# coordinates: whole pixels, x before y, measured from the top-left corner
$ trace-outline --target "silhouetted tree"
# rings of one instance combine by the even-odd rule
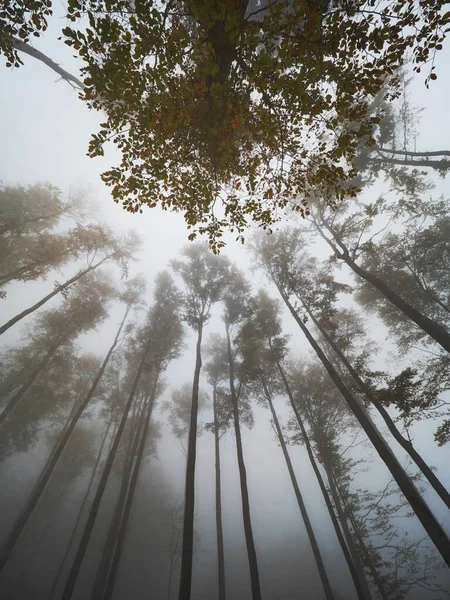
[[[201,354],[203,329],[210,317],[211,308],[214,303],[220,300],[226,281],[228,270],[228,264],[226,260],[213,255],[205,245],[197,244],[185,248],[183,252],[186,260],[182,261],[173,261],[172,265],[175,271],[182,279],[186,288],[184,301],[185,309],[185,319],[197,334],[196,359],[192,392],[192,400],[188,446],[186,476],[185,507],[179,600],[189,600],[191,592],[193,546],[194,516],[195,474],[199,382],[202,362]]]

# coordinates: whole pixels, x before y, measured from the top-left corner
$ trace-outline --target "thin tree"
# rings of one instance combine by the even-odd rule
[[[336,258],[346,263],[354,273],[372,285],[404,314],[448,352],[450,352],[450,335],[446,329],[436,322],[415,308],[398,294],[381,278],[357,264],[347,246],[338,233],[326,217],[323,210],[312,210],[312,222],[320,236],[325,240],[332,250]],[[331,238],[324,234],[326,230],[331,236]]]
[[[252,596],[252,600],[261,600],[261,593],[258,564],[251,520],[249,496],[246,470],[244,458],[240,425],[239,399],[241,392],[241,385],[236,390],[236,353],[232,346],[232,333],[236,327],[240,325],[248,310],[249,287],[241,273],[234,270],[224,297],[224,308],[223,319],[225,327],[228,364],[229,384],[232,405],[234,429],[236,440],[237,461],[239,470],[242,510],[247,552],[249,563]]]
[[[179,305],[178,298],[178,293],[168,273],[161,273],[157,278],[154,296],[154,304],[149,314],[147,327],[143,330],[140,341],[141,355],[129,395],[124,407],[122,416],[105,464],[89,513],[63,593],[62,598],[68,600],[72,597],[80,568],[86,552],[105,489],[128,417],[132,405],[151,350],[153,345],[162,344],[166,352],[172,353],[179,350],[181,342],[182,330],[178,316]]]
[[[2,548],[0,556],[0,570],[4,567],[15,547],[19,538],[38,502],[73,431],[84,411],[94,396],[97,388],[112,355],[121,340],[121,335],[132,306],[139,302],[143,289],[143,282],[135,278],[129,285],[122,298],[126,303],[125,314],[121,321],[115,337],[91,386],[85,397],[71,416],[68,423],[54,447],[36,484],[22,510],[15,522],[11,532]]]
[[[386,465],[416,514],[425,530],[447,564],[450,566],[450,539],[430,509],[417,490],[380,433],[374,425],[367,412],[351,392],[308,329],[296,311],[270,263],[263,261],[267,272],[271,277],[288,309],[332,379],[377,451],[380,457]]]
[[[283,454],[300,511],[306,529],[322,584],[327,600],[334,600],[334,596],[322,557],[290,457],[283,434],[273,402],[273,394],[279,392],[280,384],[275,366],[275,354],[280,361],[287,352],[287,339],[282,336],[281,325],[278,316],[278,308],[277,303],[270,299],[265,292],[261,291],[252,302],[252,315],[242,326],[239,333],[239,345],[243,356],[242,373],[246,380],[253,383],[253,394],[258,397],[262,394],[269,406],[276,432]]]
[[[173,269],[182,279],[186,287],[185,298],[185,319],[197,334],[195,370],[192,391],[192,400],[188,446],[186,473],[185,502],[179,600],[190,600],[191,593],[194,529],[195,477],[199,385],[202,362],[202,343],[203,329],[210,317],[212,305],[220,299],[224,286],[228,269],[228,264],[224,259],[213,255],[205,245],[198,244],[184,248],[183,253],[187,261],[172,261]]]

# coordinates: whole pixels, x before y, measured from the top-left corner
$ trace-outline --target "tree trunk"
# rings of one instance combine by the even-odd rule
[[[359,600],[366,600],[364,593],[364,587],[360,582],[359,577],[337,519],[335,513],[333,506],[330,500],[328,491],[319,468],[315,457],[301,416],[295,403],[289,383],[283,370],[280,363],[276,361],[278,369],[283,380],[289,399],[291,405],[299,425],[302,437],[306,447],[310,462],[312,466],[317,479],[335,531],[338,540],[342,551],[347,563],[357,595]]]
[[[118,342],[124,325],[131,307],[129,304],[126,309],[124,317],[119,327],[112,345],[109,350],[86,396],[74,414],[69,424],[56,444],[41,474],[40,478],[35,487],[32,491],[26,503],[19,516],[16,520],[12,530],[1,551],[0,556],[0,573],[8,560],[28,520],[40,498],[61,454],[65,447],[71,434],[84,410],[92,398],[106,368],[112,354]]]
[[[151,397],[148,404],[143,430],[140,438],[140,442],[135,463],[132,474],[128,493],[118,533],[117,540],[109,574],[102,600],[110,600],[113,593],[125,539],[128,524],[138,479],[144,455],[150,421],[154,405],[156,395],[157,385],[161,369],[161,364],[155,374],[155,380],[152,391]]]
[[[376,567],[370,554],[363,536],[361,532],[355,517],[354,512],[347,502],[343,491],[336,478],[334,476],[334,482],[346,514],[347,514],[359,547],[364,557],[366,564],[369,569],[372,578],[377,588],[381,598],[381,600],[389,600],[388,594],[385,590]]]
[[[11,319],[2,326],[0,328],[0,335],[7,331],[11,327],[28,315],[32,313],[42,306],[52,298],[67,288],[88,273],[92,271],[100,266],[109,259],[113,255],[109,255],[97,263],[81,271],[76,275],[61,285],[56,287],[52,292],[30,307],[26,309]]]
[[[227,323],[226,326],[227,343],[229,367],[229,382],[233,408],[234,430],[235,428],[237,458],[239,470],[242,506],[244,528],[249,565],[252,594],[252,600],[261,600],[261,594],[257,558],[253,535],[250,512],[249,498],[247,481],[240,428],[238,404],[238,400],[234,384],[234,364],[231,349],[231,344],[229,326]]]
[[[217,394],[216,385],[214,385],[213,390],[214,431],[215,451],[215,498],[216,504],[215,508],[216,516],[217,547],[218,559],[218,582],[219,600],[226,600],[225,574],[224,552],[223,537],[222,516],[221,493],[221,479],[219,426],[217,414]]]
[[[272,399],[264,379],[262,376],[261,381],[263,386],[264,392],[269,405],[277,434],[283,453],[299,507],[312,549],[324,591],[327,600],[334,600],[334,596],[328,578],[321,554],[309,517],[298,483],[288,451],[286,445],[281,427],[275,410],[273,404]]]
[[[352,559],[358,574],[358,578],[363,589],[365,598],[371,599],[372,595],[370,589],[363,566],[353,540],[351,534],[333,478],[333,474],[329,464],[328,457],[322,455],[321,457],[326,472],[330,490],[342,528]]]
[[[91,596],[91,600],[102,600],[116,543],[127,495],[135,455],[138,448],[141,432],[144,425],[144,413],[145,409],[143,405],[141,413],[138,417],[136,432],[130,431],[130,441],[125,458],[120,489],[116,500],[116,504],[108,532],[104,545],[102,555],[97,569],[97,573]]]
[[[114,418],[111,416],[100,447],[97,456],[95,464],[90,477],[88,485],[81,504],[79,508],[76,520],[74,526],[73,526],[71,535],[67,544],[66,549],[62,558],[49,594],[49,600],[53,597],[57,587],[68,556],[72,546],[74,538],[75,538],[82,515],[93,485],[94,480],[98,469],[105,444]]]
[[[416,514],[425,530],[448,566],[450,566],[450,540],[445,532],[409,478],[385,441],[370,419],[366,411],[359,403],[344,383],[332,365],[292,306],[288,297],[282,289],[278,282],[274,279],[280,294],[289,310],[334,382],[375,448],[397,483],[400,489]]]
[[[194,530],[195,479],[196,448],[197,436],[198,403],[199,385],[200,375],[202,364],[201,348],[203,329],[203,322],[199,322],[196,352],[196,361],[193,384],[191,414],[188,444],[185,492],[185,508],[184,515],[180,581],[179,600],[190,600],[191,594],[193,552]]]
[[[306,303],[300,298],[304,306],[316,327],[324,338],[329,344],[356,382],[361,390],[375,407],[383,419],[394,438],[399,444],[409,455],[426,478],[432,487],[450,510],[450,494],[429,466],[413,446],[411,442],[405,438],[397,428],[394,422],[385,408],[378,400],[367,384],[363,381],[334,340],[320,324]]]
[[[333,236],[342,250],[341,252],[331,240],[324,235],[318,223],[314,221],[317,230],[321,236],[329,245],[333,250],[337,258],[343,261],[359,276],[366,281],[370,283],[377,289],[402,312],[420,328],[429,335],[442,347],[448,352],[450,352],[450,334],[440,325],[413,307],[395,292],[380,278],[361,267],[351,258],[348,250],[344,244],[339,240],[335,232],[329,226],[327,228]]]
[[[142,356],[121,420],[108,456],[85,526],[66,584],[61,600],[71,600],[80,568],[88,546],[96,518],[107,482],[111,471],[123,431],[125,427],[130,409],[134,399],[150,346],[147,344],[143,352]]]

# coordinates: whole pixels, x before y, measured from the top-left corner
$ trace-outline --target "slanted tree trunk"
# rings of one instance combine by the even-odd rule
[[[91,600],[102,600],[114,551],[125,504],[131,476],[134,458],[138,448],[141,432],[144,425],[144,419],[145,405],[138,411],[137,426],[130,431],[130,438],[124,462],[121,484],[114,511],[106,539],[104,545],[102,555],[97,569],[97,573],[91,596]]]
[[[229,367],[229,381],[233,410],[234,430],[235,428],[237,458],[239,470],[241,494],[243,518],[244,527],[250,574],[252,594],[252,600],[261,600],[261,594],[257,558],[253,535],[251,520],[249,498],[245,463],[243,454],[242,441],[239,418],[238,399],[234,383],[234,360],[232,354],[231,347],[230,332],[228,324],[226,324],[227,343]]]
[[[194,533],[195,480],[196,446],[197,438],[198,402],[200,373],[202,365],[201,347],[203,330],[203,323],[200,319],[198,330],[196,352],[196,361],[193,384],[191,413],[188,443],[186,474],[185,497],[185,503],[183,528],[180,583],[179,596],[179,600],[190,600],[191,594],[192,572]]]
[[[218,582],[219,600],[226,600],[225,572],[223,536],[222,515],[221,492],[221,476],[220,453],[220,445],[219,426],[217,412],[217,393],[216,384],[213,385],[213,391],[214,432],[215,450],[215,495],[216,507],[215,505],[216,519],[217,547],[218,559]]]
[[[381,600],[389,600],[388,594],[385,590],[385,587],[379,575],[378,571],[370,554],[363,536],[361,533],[360,528],[356,520],[353,509],[349,506],[342,489],[336,477],[333,476],[335,485],[342,503],[344,511],[347,516],[353,530],[353,534],[357,540],[357,544],[364,557],[365,562],[369,570],[374,583],[378,590]]]
[[[150,398],[147,407],[147,411],[144,420],[144,424],[137,453],[136,459],[131,477],[129,489],[118,533],[114,554],[112,560],[107,582],[102,600],[110,600],[112,596],[125,540],[126,533],[138,479],[144,455],[150,421],[154,405],[159,377],[162,368],[160,364],[156,371],[155,380]]]
[[[132,305],[128,305],[113,342],[85,398],[80,404],[54,447],[37,483],[30,495],[24,507],[16,520],[12,530],[1,550],[0,557],[0,571],[2,570],[9,558],[29,518],[37,504],[52,474],[57,462],[67,443],[71,434],[84,410],[92,398],[101,379],[112,354],[118,343],[124,325]]]
[[[71,535],[68,542],[52,585],[49,595],[50,600],[53,598],[62,574],[64,567],[75,537],[88,499],[97,473],[103,451],[113,420],[113,416],[111,415],[98,452],[95,464],[90,477],[89,482],[79,509],[76,520],[72,529]]]
[[[436,475],[415,448],[412,443],[401,434],[385,407],[379,401],[368,385],[363,381],[334,340],[320,324],[306,303],[301,299],[303,305],[317,328],[321,334],[334,351],[345,367],[354,379],[361,390],[375,407],[383,419],[393,437],[399,444],[409,455],[426,478],[432,487],[450,510],[450,494]]]
[[[301,416],[295,403],[291,389],[281,364],[276,360],[277,366],[285,386],[288,397],[300,428],[301,434],[306,447],[309,459],[317,479],[335,531],[338,540],[349,569],[356,592],[359,600],[368,600],[365,595],[364,588],[364,584],[361,582],[340,527],[324,481],[313,452],[312,447]]]
[[[321,236],[330,246],[338,259],[343,261],[361,278],[370,283],[421,329],[429,335],[442,347],[448,352],[450,352],[450,334],[440,325],[416,309],[390,288],[382,279],[358,265],[351,257],[349,252],[345,245],[339,240],[336,234],[331,228],[324,225],[333,236],[341,250],[322,232],[320,224],[314,219],[315,226],[318,232]]]
[[[273,279],[283,300],[307,339],[334,382],[381,458],[387,467],[427,533],[448,566],[450,566],[450,539],[421,496],[402,467],[386,442],[371,420],[368,414],[344,383],[291,304],[288,297],[276,279]]]
[[[320,453],[325,470],[331,494],[348,547],[356,570],[358,574],[358,578],[363,589],[365,598],[371,599],[372,595],[370,589],[358,551],[354,543],[341,503],[340,497],[336,488],[334,481],[332,470],[329,463],[328,457]]]
[[[275,410],[273,404],[272,398],[265,381],[261,376],[261,381],[264,391],[265,396],[268,402],[277,434],[283,453],[299,507],[312,549],[324,591],[327,600],[334,600],[334,596],[330,585],[324,563],[322,557],[313,529],[298,483],[288,451],[286,445],[281,427]]]
[[[71,285],[79,280],[85,275],[99,267],[112,257],[113,255],[111,254],[95,264],[81,271],[63,284],[57,287],[50,293],[32,306],[18,314],[0,327],[0,335],[7,331],[11,327],[28,315],[31,314],[41,307],[52,298],[63,291]]]
[[[88,517],[68,578],[61,600],[69,600],[72,596],[78,575],[92,532],[95,521],[103,495],[113,464],[124,428],[131,408],[142,373],[149,349],[148,343],[142,354],[142,357],[120,422],[107,458],[106,462]]]

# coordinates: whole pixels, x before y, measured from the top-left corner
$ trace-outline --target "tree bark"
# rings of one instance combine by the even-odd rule
[[[215,505],[216,519],[217,547],[218,559],[218,582],[219,600],[226,600],[225,572],[224,553],[222,517],[221,492],[221,477],[220,454],[220,449],[219,426],[217,412],[217,393],[216,386],[214,383],[213,390],[214,431],[215,451],[215,495],[216,507]]]
[[[298,483],[279,422],[276,412],[273,405],[272,398],[265,381],[261,376],[261,381],[264,391],[267,400],[270,408],[276,431],[284,456],[297,501],[313,552],[320,577],[325,594],[326,600],[334,600],[334,596],[330,585],[325,567],[319,547],[308,514]]]
[[[358,598],[358,600],[367,600],[364,593],[364,586],[360,582],[359,577],[340,527],[324,481],[312,449],[302,418],[294,401],[293,395],[290,386],[280,362],[276,361],[278,369],[283,380],[291,406],[293,410],[300,428],[301,434],[306,447],[310,462],[312,466],[320,487],[326,505],[340,546],[347,563]]]
[[[418,452],[410,441],[405,438],[397,428],[394,422],[385,408],[378,400],[367,384],[363,381],[334,340],[320,324],[306,303],[300,298],[302,303],[318,330],[337,355],[347,370],[355,380],[361,390],[375,407],[383,419],[394,438],[399,444],[409,455],[426,478],[434,490],[450,510],[450,494],[436,475]]]
[[[291,304],[287,296],[275,278],[274,280],[280,294],[289,310],[334,382],[381,458],[387,467],[427,533],[448,566],[450,566],[450,540],[445,532],[407,475],[384,439],[374,425],[364,409],[346,386]]]
[[[99,267],[113,256],[109,255],[97,263],[81,271],[63,284],[55,288],[52,292],[30,307],[26,309],[11,319],[2,326],[0,328],[0,335],[7,331],[11,327],[28,315],[34,312],[55,296],[60,293],[88,273]]]
[[[191,414],[188,445],[186,472],[185,497],[185,507],[184,514],[180,581],[179,600],[190,600],[191,595],[194,528],[195,488],[195,475],[196,453],[199,385],[200,375],[202,364],[201,348],[203,328],[203,323],[201,320],[198,327],[197,345],[196,348],[196,361],[193,384]]]
[[[29,518],[37,504],[52,474],[58,460],[66,445],[71,434],[84,410],[92,398],[101,379],[112,354],[119,340],[124,325],[132,305],[128,305],[113,342],[86,396],[74,414],[69,424],[56,444],[41,474],[40,478],[31,493],[25,505],[16,521],[10,534],[2,548],[0,555],[0,573],[8,560]]]
[[[227,343],[229,367],[229,382],[233,408],[234,430],[235,428],[237,458],[239,470],[241,493],[242,507],[244,528],[249,565],[252,594],[252,600],[261,600],[261,594],[257,558],[253,535],[250,512],[249,498],[246,471],[242,445],[239,417],[238,400],[234,383],[234,361],[231,350],[231,344],[229,326],[227,323],[226,326]]]

